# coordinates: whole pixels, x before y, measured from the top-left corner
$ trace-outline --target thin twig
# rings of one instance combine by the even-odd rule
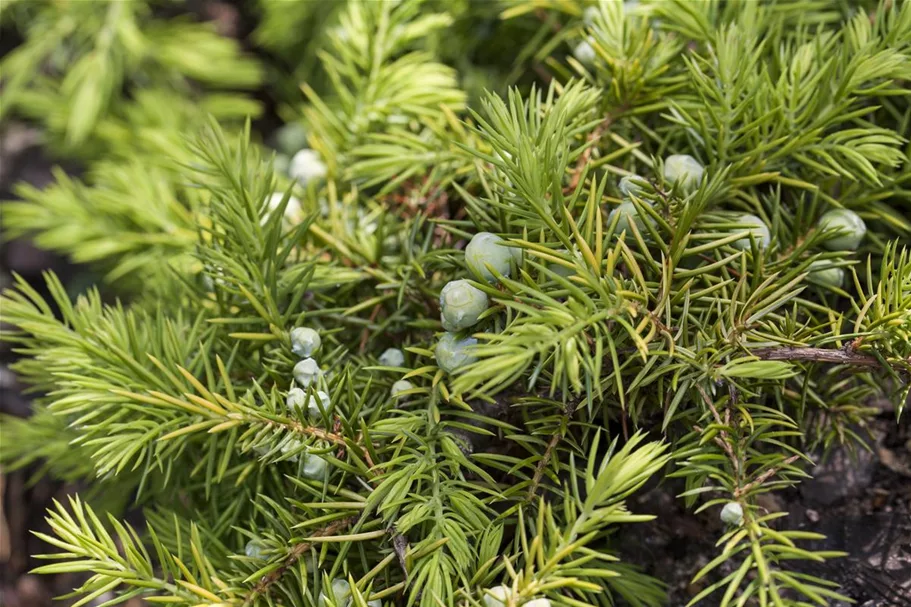
[[[736,456],[729,442],[729,438],[727,433],[724,429],[719,429],[720,438],[716,438],[716,442],[724,449],[732,463],[736,477],[740,478],[740,461]],[[696,388],[709,408],[717,424],[722,427],[726,425],[723,421],[717,410],[708,395],[702,387],[703,386],[697,384]]]
[[[590,160],[595,146],[594,142],[599,139],[611,125],[613,120],[613,116],[609,115],[586,137],[588,145],[583,151],[576,163],[568,188],[570,191],[575,190],[585,166]]]
[[[250,605],[256,596],[262,594],[302,557],[304,553],[308,551],[313,544],[312,542],[304,542],[293,547],[289,554],[278,568],[262,578],[245,598],[244,605]],[[356,517],[349,517],[332,523],[316,531],[312,537],[325,537],[334,535],[341,530],[347,527],[356,521]]]
[[[551,459],[552,453],[556,446],[562,438],[562,433],[558,432],[553,434],[543,455],[536,467],[531,486],[529,488],[526,500],[531,501],[535,495],[545,469]]]
[[[401,568],[407,579],[408,577],[408,573],[406,557],[408,549],[408,543],[406,538],[398,532],[393,531],[391,534],[393,547],[396,554]]]
[[[535,495],[543,475],[544,470],[548,464],[557,445],[564,435],[564,427],[561,423],[561,427],[553,434],[543,455],[536,467],[531,486],[529,488],[526,500],[531,501]],[[573,401],[567,404],[563,416],[566,423],[573,416],[578,405],[578,401]]]
[[[795,347],[786,346],[780,347],[759,348],[749,351],[753,355],[763,360],[784,361],[798,361],[856,365],[873,367],[882,366],[880,360],[873,356],[844,349],[831,349],[808,347]],[[911,360],[903,361],[911,366]]]
[[[739,498],[751,490],[755,487],[759,486],[771,477],[778,473],[781,469],[799,459],[800,455],[793,455],[785,460],[781,465],[768,469],[753,481],[734,490],[734,498]]]

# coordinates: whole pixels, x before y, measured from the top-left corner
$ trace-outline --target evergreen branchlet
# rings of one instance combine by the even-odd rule
[[[54,508],[44,540],[58,549],[39,573],[81,572],[91,576],[73,593],[85,602],[105,594],[181,606],[465,605],[662,605],[665,586],[620,558],[615,532],[653,518],[630,511],[626,499],[651,479],[679,478],[687,506],[718,513],[728,525],[715,558],[693,576],[708,580],[691,604],[820,606],[841,598],[837,586],[790,566],[842,555],[803,547],[815,534],[788,528],[787,513],[764,513],[756,497],[799,484],[817,447],[852,441],[871,414],[870,399],[889,398],[900,415],[911,385],[911,104],[911,2],[886,0],[857,11],[847,2],[505,0],[498,2],[261,2],[262,20],[253,38],[305,82],[278,82],[283,115],[307,143],[306,153],[288,158],[267,149],[239,119],[257,110],[246,95],[220,92],[255,86],[265,70],[203,26],[154,21],[152,2],[13,3],[1,15],[22,26],[26,42],[3,62],[7,111],[39,121],[58,153],[86,158],[91,172],[80,182],[60,173],[51,188],[20,188],[21,201],[4,205],[6,231],[103,267],[110,286],[129,298],[106,305],[95,288],[73,299],[57,276],[47,274],[48,302],[22,278],[1,297],[5,334],[23,356],[15,370],[42,393],[29,421],[4,419],[0,462],[14,469],[40,460],[58,477],[88,479],[99,492]],[[443,286],[458,279],[472,299],[470,317],[444,336],[439,299]],[[832,209],[851,209],[865,226],[856,249],[831,247],[839,232],[818,223]],[[319,333],[305,370],[291,331],[301,326]],[[144,528],[121,522],[126,499],[144,506]],[[467,261],[463,249],[481,231],[495,234],[482,248]],[[834,281],[813,280],[820,268],[837,270]],[[348,581],[351,596],[331,596]],[[474,34],[491,27],[503,38]]]

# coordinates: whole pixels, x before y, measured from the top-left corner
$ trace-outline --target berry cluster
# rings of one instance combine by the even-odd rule
[[[446,333],[439,340],[435,349],[435,356],[439,367],[449,374],[475,361],[474,357],[470,354],[470,347],[476,345],[477,340],[469,337],[458,337],[457,332],[476,325],[488,307],[488,298],[486,293],[471,284],[468,280],[461,279],[448,282],[442,290],[440,296],[441,320]],[[503,277],[510,277],[512,261],[518,262],[521,258],[521,252],[518,248],[507,247],[503,238],[488,232],[481,232],[474,235],[465,250],[465,261],[471,273],[481,281],[493,283]]]
[[[817,224],[817,229],[824,236],[823,247],[832,251],[852,251],[858,248],[866,232],[865,221],[856,213],[847,209],[836,209],[823,214]],[[612,210],[608,219],[611,224],[616,220],[615,233],[631,232],[633,226],[642,234],[650,218],[641,216],[635,203],[650,204],[643,196],[651,186],[648,181],[637,175],[627,175],[620,180],[618,187],[622,196],[621,204]],[[663,172],[664,183],[685,193],[690,193],[697,189],[703,180],[704,168],[696,159],[688,155],[670,155],[663,162]],[[743,231],[745,235],[731,243],[736,249],[751,250],[754,245],[759,249],[766,249],[771,243],[771,231],[761,218],[753,214],[743,213],[735,218],[732,224],[738,232]],[[818,285],[829,288],[840,288],[845,278],[845,270],[821,259],[811,262],[809,269],[809,280]]]

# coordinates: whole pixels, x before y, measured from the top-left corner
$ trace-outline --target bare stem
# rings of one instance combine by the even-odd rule
[[[749,351],[762,360],[820,362],[825,363],[857,365],[871,367],[882,366],[880,360],[873,356],[845,349],[831,349],[808,347],[795,347],[786,346],[780,347],[759,348]],[[911,365],[911,360],[905,362]]]

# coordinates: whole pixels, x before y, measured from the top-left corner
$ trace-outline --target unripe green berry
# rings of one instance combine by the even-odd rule
[[[253,539],[247,543],[244,550],[247,557],[257,559],[264,559],[266,547],[258,539]]]
[[[517,253],[521,257],[521,251],[511,247],[505,246],[505,241],[497,235],[487,232],[481,232],[474,235],[465,250],[465,262],[472,271],[482,276],[489,282],[494,282],[496,278],[489,268],[491,268],[501,275],[509,277],[511,268],[510,263]]]
[[[721,520],[726,524],[731,525],[740,525],[743,518],[743,510],[741,505],[736,502],[728,502],[723,508],[720,515]]]
[[[446,284],[441,292],[440,303],[443,327],[448,331],[456,331],[470,327],[477,323],[480,316],[488,307],[488,299],[486,294],[472,285],[466,280],[456,280]]]
[[[434,351],[438,366],[447,373],[451,373],[462,367],[475,362],[477,359],[468,352],[468,348],[477,345],[477,340],[473,338],[468,338],[460,339],[452,333],[445,333],[440,339],[436,346]]]
[[[509,586],[503,585],[499,585],[486,590],[483,597],[483,600],[486,607],[501,607],[505,606],[514,593]]]
[[[306,129],[299,122],[292,122],[286,124],[277,130],[275,134],[276,147],[283,153],[290,155],[306,147],[308,142]]]
[[[398,396],[401,393],[410,390],[414,388],[413,384],[407,380],[398,380],[392,385],[391,390],[391,395],[394,397]]]
[[[629,197],[632,195],[639,197],[645,192],[645,188],[637,182],[645,181],[641,176],[633,174],[624,176],[620,181],[618,186],[620,191],[625,197]]]
[[[394,348],[388,348],[379,356],[379,363],[384,366],[391,367],[403,367],[405,363],[404,353],[400,349]]]
[[[838,230],[835,235],[823,242],[823,246],[830,250],[856,250],[866,233],[866,225],[862,218],[855,212],[845,209],[837,209],[825,213],[818,222],[818,228],[822,231]]]
[[[843,285],[845,278],[845,270],[840,267],[831,266],[831,262],[822,260],[817,260],[810,263],[808,280],[823,287],[832,288],[839,288]]]
[[[289,176],[304,185],[312,181],[316,181],[326,176],[327,172],[327,168],[320,158],[319,154],[315,150],[307,149],[302,149],[292,157],[289,168]]]
[[[704,167],[693,157],[689,155],[681,154],[668,156],[664,162],[664,179],[668,184],[678,183],[684,191],[691,191],[697,188],[701,182],[704,171]]]
[[[296,364],[293,369],[293,373],[295,380],[301,387],[305,388],[318,379],[322,373],[320,368],[316,361],[312,358],[305,358]]]
[[[331,401],[330,396],[325,392],[321,391],[317,391],[315,395],[308,395],[305,391],[300,388],[293,388],[289,391],[286,402],[288,410],[305,409],[308,416],[312,418],[320,417],[324,411],[328,411]]]
[[[771,238],[770,230],[762,220],[761,218],[751,214],[744,214],[736,219],[736,223],[747,227],[744,228],[738,228],[737,231],[747,229],[752,237],[760,248],[766,248],[770,244]],[[731,243],[733,246],[741,250],[749,250],[751,246],[751,238],[747,236]]]
[[[292,350],[295,355],[302,357],[308,357],[318,351],[321,345],[321,338],[318,332],[311,328],[307,327],[297,327],[292,330],[290,335]]]

